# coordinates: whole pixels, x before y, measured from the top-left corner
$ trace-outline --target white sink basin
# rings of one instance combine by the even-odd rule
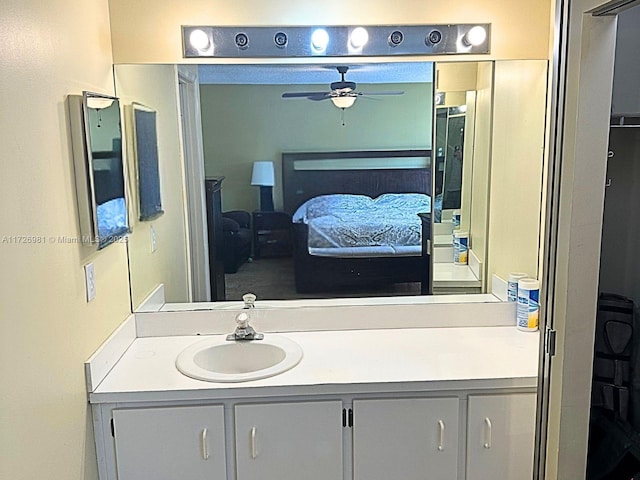
[[[196,379],[214,382],[240,382],[261,379],[277,375],[294,367],[302,360],[303,352],[299,345],[291,340],[277,335],[266,334],[264,340],[240,341],[226,341],[224,337],[217,337],[198,342],[188,347],[179,354],[176,360],[176,367],[183,374]]]

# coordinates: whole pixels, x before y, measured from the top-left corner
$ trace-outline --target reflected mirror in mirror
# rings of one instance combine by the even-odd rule
[[[157,112],[150,108],[138,103],[134,103],[131,108],[132,112],[133,140],[134,152],[136,168],[139,215],[139,221],[150,221],[163,214],[160,186],[156,120]]]
[[[466,104],[452,107],[436,107],[436,114],[435,129],[436,163],[434,167],[435,177],[435,200],[437,207],[434,212],[434,222],[441,223],[441,210],[454,210],[461,209],[463,160]]]
[[[205,262],[194,247],[200,238],[200,251],[212,252],[192,218],[206,218],[206,209],[190,200],[190,170],[203,169],[202,176],[219,182],[216,211],[222,218],[222,239],[213,238],[224,283],[224,300],[239,302],[242,294],[252,290],[262,300],[380,296],[420,294],[420,286],[396,284],[373,288],[299,294],[295,290],[294,238],[291,233],[294,212],[284,207],[283,154],[298,152],[316,153],[363,152],[378,150],[431,149],[435,114],[433,96],[435,90],[455,91],[432,88],[433,66],[414,80],[405,83],[396,76],[401,66],[384,69],[385,64],[367,64],[350,67],[347,76],[363,91],[403,91],[404,95],[358,98],[350,108],[338,109],[329,101],[314,101],[307,98],[281,98],[284,92],[325,92],[332,81],[336,81],[335,67],[290,65],[286,67],[258,65],[212,65],[200,68],[170,65],[116,65],[116,88],[121,98],[151,105],[158,113],[159,150],[182,150],[186,160],[178,167],[186,172],[186,185],[178,182],[165,187],[166,175],[161,174],[163,192],[177,189],[187,197],[188,207],[184,217],[173,221],[179,233],[181,224],[189,227],[182,231],[189,249],[162,252],[165,236],[158,237],[156,257],[137,263],[135,250],[131,252],[133,304],[138,306],[160,284],[164,285],[166,302],[205,301],[212,299],[210,284],[221,271],[212,269],[209,278],[209,288],[201,289],[203,275],[195,275]],[[486,235],[489,216],[487,198],[491,195],[489,171],[493,126],[490,112],[494,105],[492,80],[494,64],[489,62],[474,63],[475,75],[472,89],[455,90],[463,100],[451,106],[467,106],[463,125],[455,125],[456,113],[452,115],[452,128],[457,129],[464,162],[459,195],[464,227],[473,232],[471,244],[478,261],[463,268],[472,278],[455,283],[446,272],[452,265],[451,220],[444,215],[441,225],[450,230],[435,229],[433,263],[434,293],[486,293],[493,270],[487,254],[490,238]],[[259,187],[251,183],[253,164],[259,161],[273,162],[275,176],[273,188],[274,212],[261,212]],[[151,279],[149,273],[162,259],[166,263],[183,263],[181,276],[161,274]],[[535,218],[535,246],[526,255],[532,274],[536,274],[538,222]],[[178,103],[185,121],[163,114],[175,109]],[[376,81],[364,78],[367,70],[383,72]],[[540,185],[538,180],[536,198],[530,208],[539,211]],[[188,126],[190,113],[200,110],[201,114],[192,125]],[[177,85],[181,94],[180,99],[167,93]],[[265,271],[270,279],[259,284],[259,278]],[[446,274],[438,286],[438,270]],[[508,258],[505,263],[515,267],[517,263]],[[233,244],[233,254],[223,252]],[[156,221],[159,229],[166,215]],[[187,289],[175,287],[176,283],[187,285]],[[205,154],[198,159],[198,146]],[[448,240],[440,246],[437,237]],[[148,243],[144,231],[140,238]],[[540,137],[545,127],[540,123]],[[495,169],[503,167],[496,161]]]

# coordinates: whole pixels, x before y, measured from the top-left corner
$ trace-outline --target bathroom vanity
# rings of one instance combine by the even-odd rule
[[[193,334],[148,335],[149,327],[138,325],[133,317],[87,362],[89,400],[92,406],[100,480],[157,479],[319,480],[432,479],[525,479],[531,476],[534,447],[538,345],[538,333],[522,333],[498,315],[492,325],[450,326],[311,331],[280,331],[276,334],[297,343],[304,353],[300,363],[283,373],[259,380],[223,383],[196,380],[181,373],[175,366],[176,358],[190,346],[212,336],[198,335],[198,326],[192,326]],[[509,306],[495,305],[496,311],[508,311]]]

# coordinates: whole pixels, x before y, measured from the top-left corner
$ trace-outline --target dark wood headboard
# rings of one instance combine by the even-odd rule
[[[389,150],[383,151],[314,152],[310,153],[282,153],[283,196],[284,210],[292,215],[299,206],[307,200],[320,195],[341,193],[366,195],[374,198],[384,193],[418,193],[431,194],[431,181],[430,168],[431,150]],[[321,160],[362,159],[395,159],[405,157],[428,158],[427,167],[386,168],[376,167],[345,169],[321,169],[305,168],[304,163]]]

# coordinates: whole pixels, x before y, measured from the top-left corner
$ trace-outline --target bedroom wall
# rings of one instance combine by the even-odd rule
[[[493,24],[492,37],[492,51],[490,56],[475,56],[476,60],[499,59],[547,59],[549,54],[548,46],[550,23],[550,2],[546,0],[467,0],[456,2],[445,0],[397,0],[391,5],[387,0],[371,0],[348,9],[342,0],[326,0],[320,4],[315,2],[293,2],[286,0],[246,0],[241,3],[221,0],[186,0],[179,2],[172,0],[110,0],[114,57],[115,63],[183,63],[180,25],[303,25],[326,24],[330,25],[369,24],[393,25],[397,24],[489,22]]]
[[[126,247],[125,243],[115,243],[98,252],[75,243],[59,243],[58,236],[77,239],[79,231],[66,96],[87,90],[113,95],[111,41],[107,0],[84,1],[80,0],[4,0],[0,12],[0,141],[2,148],[0,202],[2,212],[0,224],[0,386],[0,479],[92,480],[98,478],[82,363],[130,313]],[[96,283],[96,299],[86,303],[83,264],[94,262]],[[43,243],[28,244],[11,242],[12,236],[43,237]]]
[[[276,185],[273,190],[276,210],[282,206],[281,164],[281,152],[374,149],[427,149],[431,147],[432,99],[432,83],[412,84],[358,85],[361,90],[402,90],[406,93],[400,96],[382,97],[382,100],[358,99],[354,106],[344,111],[344,127],[342,123],[342,111],[328,102],[314,102],[303,99],[281,99],[284,91],[318,91],[318,85],[298,85],[294,87],[286,85],[201,85],[201,103],[206,174],[213,176],[225,175],[222,191],[223,210],[240,209],[250,211],[258,209],[259,189],[250,185],[253,162],[257,160],[272,160],[276,168]]]
[[[115,68],[116,90],[126,111],[124,127],[127,142],[128,164],[131,189],[131,215],[132,233],[129,238],[131,291],[133,305],[137,306],[162,282],[165,287],[165,299],[170,302],[186,301],[190,298],[188,264],[186,239],[187,239],[185,212],[183,158],[176,65],[119,65]],[[149,222],[139,222],[135,159],[132,155],[131,102],[141,103],[157,111],[158,153],[162,203],[165,214]],[[156,250],[152,252],[151,227],[155,230]]]

